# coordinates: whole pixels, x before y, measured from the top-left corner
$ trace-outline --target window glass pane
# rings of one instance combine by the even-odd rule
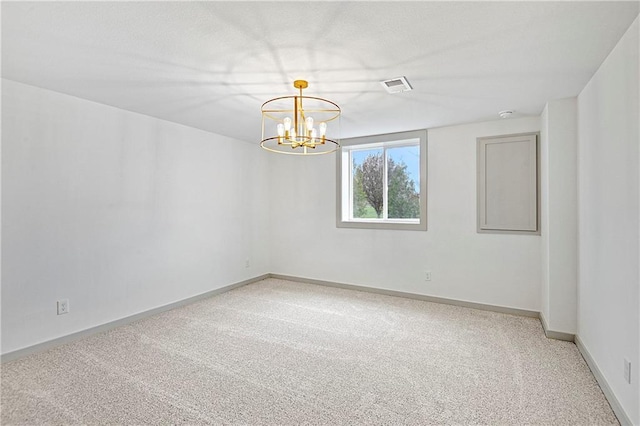
[[[352,150],[352,168],[353,184],[352,186],[353,218],[382,218],[383,214],[384,154],[382,149],[370,149],[366,150]]]
[[[426,178],[427,134],[426,130],[367,136],[342,140],[341,155],[337,156],[338,176],[339,182],[337,186],[337,226],[346,228],[416,230],[427,231],[426,205],[427,197]]]
[[[419,146],[407,146],[387,149],[388,185],[388,218],[393,219],[397,219],[420,218],[420,151]]]

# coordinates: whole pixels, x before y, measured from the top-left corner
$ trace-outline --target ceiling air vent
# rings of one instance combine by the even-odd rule
[[[394,79],[385,80],[380,82],[387,92],[392,93],[396,93],[408,91],[412,91],[412,88],[406,77],[402,76],[403,77],[392,78]]]

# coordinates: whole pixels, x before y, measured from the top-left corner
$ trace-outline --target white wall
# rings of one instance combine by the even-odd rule
[[[336,228],[336,159],[332,156],[313,158],[270,157],[271,190],[272,272],[308,278],[360,285],[538,311],[540,307],[540,237],[528,235],[480,234],[476,232],[476,137],[540,131],[540,121],[538,117],[470,124],[428,130],[428,231],[375,230]],[[432,281],[424,282],[425,270],[432,271]]]
[[[541,312],[545,320],[548,330],[572,334],[576,333],[577,260],[577,98],[567,98],[548,102],[541,116],[542,125],[541,138],[541,199],[542,221],[542,279],[541,283],[542,295]]]
[[[549,226],[549,201],[548,197],[549,177],[549,146],[548,142],[549,134],[549,105],[547,104],[540,115],[541,123],[539,153],[540,162],[539,166],[540,178],[540,212],[541,216],[540,220],[541,232],[541,287],[540,313],[545,323],[549,317],[549,234],[548,230]]]
[[[264,213],[268,208],[265,153],[254,145],[187,127],[3,79],[2,84],[2,207],[3,211],[2,268],[2,354],[170,303],[258,275],[269,272],[267,218]],[[69,298],[71,313],[56,316],[56,299]],[[250,258],[252,266],[245,269],[245,258]]]
[[[640,273],[638,260],[640,253],[640,219],[639,116],[639,26],[637,18],[632,25],[578,97],[579,241],[578,322],[578,336],[590,353],[632,422],[640,425],[640,355],[640,305],[639,301]],[[632,361],[632,385],[623,380],[623,358]]]

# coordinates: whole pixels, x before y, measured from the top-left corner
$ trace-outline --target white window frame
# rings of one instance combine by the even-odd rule
[[[427,131],[423,130],[413,131],[345,139],[341,141],[342,146],[337,155],[337,176],[336,223],[338,228],[383,229],[427,231]],[[418,145],[420,149],[420,215],[419,219],[388,219],[387,203],[387,148]],[[352,188],[353,182],[351,162],[352,151],[364,149],[378,149],[383,147],[384,157],[384,184],[383,201],[384,209],[382,218],[353,218],[353,211]]]

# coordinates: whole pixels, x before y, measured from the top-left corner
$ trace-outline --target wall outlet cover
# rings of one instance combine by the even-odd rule
[[[69,313],[69,303],[68,299],[63,299],[58,301],[57,302],[57,315],[60,315]]]
[[[624,360],[624,377],[626,382],[630,384],[631,382],[631,364],[629,360],[625,359]]]

